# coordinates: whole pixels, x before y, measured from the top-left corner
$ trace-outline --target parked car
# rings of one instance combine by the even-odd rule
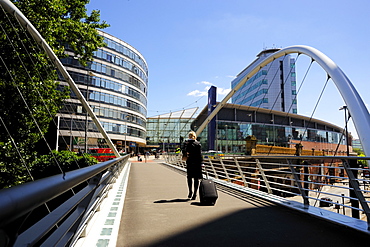
[[[211,159],[223,158],[224,155],[225,154],[220,151],[209,150],[209,151],[203,153],[203,158],[206,159],[210,158]]]

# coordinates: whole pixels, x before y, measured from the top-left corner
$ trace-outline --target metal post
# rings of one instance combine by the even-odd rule
[[[241,177],[243,181],[245,188],[247,185],[247,183],[245,177],[238,161],[236,157],[234,157],[234,161],[237,167]]]
[[[343,166],[345,169],[347,173],[349,180],[349,187],[353,189],[351,190],[350,191],[350,197],[354,197],[358,199],[357,203],[359,201],[365,214],[366,214],[368,226],[368,230],[370,230],[370,209],[363,194],[361,192],[358,181],[357,180],[357,169],[354,173],[351,168],[355,168],[350,166],[352,166],[348,160],[342,160],[343,164]],[[358,211],[356,209],[357,213],[352,210],[352,217],[359,218]],[[353,202],[354,204],[354,200],[351,200],[352,207],[354,207]],[[355,159],[356,163],[358,162]]]
[[[295,167],[292,165],[290,160],[287,160],[287,162],[292,173],[298,188],[303,198],[304,203],[304,207],[307,208],[309,207],[309,202],[308,198],[306,194],[306,192],[302,187],[301,182],[298,176],[298,175],[295,170]]]
[[[221,158],[220,157],[220,162],[224,171],[226,177],[228,182],[231,182],[231,180],[228,173],[226,168]]]
[[[259,171],[262,177],[264,182],[269,194],[272,194],[272,191],[267,178],[262,167],[260,162],[259,159],[256,159],[256,164]]]
[[[57,116],[57,130],[56,145],[56,151],[58,151],[59,145],[59,136],[60,122],[60,116]]]
[[[342,194],[341,193],[342,198],[343,210],[343,215],[346,215],[345,210],[345,205],[344,207],[345,203],[344,196],[346,195]]]
[[[208,157],[209,164],[210,164],[214,174],[214,176],[217,180],[218,179],[218,175],[216,171],[210,158]]]
[[[228,125],[225,125],[225,138],[226,144],[225,149],[225,153],[228,153],[228,138],[227,133],[228,135],[227,130]]]
[[[87,140],[88,124],[88,113],[86,110],[85,117],[85,153],[87,153]],[[90,79],[90,75],[88,75],[86,96],[86,101],[88,104],[89,85]]]
[[[347,152],[347,156],[351,155],[349,153],[349,149],[348,134],[348,129],[347,125],[348,121],[347,116],[347,106],[343,106],[338,110],[344,110],[345,118],[345,124],[346,140]]]

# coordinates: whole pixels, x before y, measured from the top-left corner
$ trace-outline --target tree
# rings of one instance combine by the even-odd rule
[[[37,156],[34,150],[35,143],[42,139],[48,128],[50,122],[61,107],[64,99],[68,97],[70,91],[61,89],[56,82],[57,78],[57,72],[42,50],[23,29],[12,16],[0,8],[0,59],[0,188],[15,185],[30,180],[31,176],[29,166]],[[98,35],[97,28],[102,29],[108,26],[105,22],[100,22],[100,11],[93,11],[90,16],[86,12],[86,5],[89,0],[32,0],[24,1],[12,0],[36,28],[54,51],[58,57],[64,57],[66,43],[72,49],[83,65],[92,60],[93,51],[104,45],[102,37]]]

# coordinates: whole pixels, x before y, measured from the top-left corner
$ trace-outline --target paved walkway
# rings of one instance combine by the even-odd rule
[[[337,246],[364,246],[363,243],[370,243],[370,237],[366,235],[315,218],[247,195],[240,194],[235,196],[230,194],[228,189],[219,187],[219,198],[215,206],[200,206],[198,200],[192,201],[186,200],[187,188],[185,175],[161,164],[157,161],[149,160],[141,162],[132,159],[132,163],[128,185],[116,246],[209,246]]]

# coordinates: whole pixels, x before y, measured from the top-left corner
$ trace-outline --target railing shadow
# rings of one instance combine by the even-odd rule
[[[370,241],[370,236],[356,231],[323,221],[318,222],[318,219],[302,213],[294,212],[280,206],[267,206],[266,205],[256,208],[243,210],[218,219],[200,226],[183,232],[162,240],[155,243],[145,244],[145,246],[228,246],[294,246],[307,247],[328,245],[337,247],[344,246],[360,246]]]

